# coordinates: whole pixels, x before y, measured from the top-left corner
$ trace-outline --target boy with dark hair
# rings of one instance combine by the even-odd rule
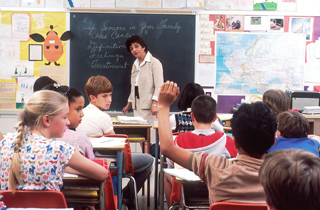
[[[83,109],[84,116],[80,124],[77,129],[77,131],[82,131],[88,136],[107,134],[114,134],[113,125],[110,116],[101,110],[108,110],[110,107],[112,99],[112,94],[113,88],[111,83],[106,77],[102,76],[91,76],[85,86],[85,90],[90,103],[87,107]],[[136,182],[137,194],[142,187],[145,181],[151,173],[153,162],[153,157],[146,153],[132,153],[132,162],[134,170],[134,177]],[[123,190],[123,203],[127,205],[131,209],[135,209],[134,199],[130,198],[134,197],[134,192],[132,188],[133,184],[131,180]]]
[[[227,158],[232,158],[237,156],[237,151],[235,147],[233,139],[224,133],[216,132],[211,127],[212,122],[216,119],[216,101],[212,97],[205,95],[201,95],[196,97],[193,101],[191,105],[191,119],[195,129],[191,132],[180,133],[174,141],[175,145],[179,147],[187,150],[194,153],[197,152],[203,152]],[[164,182],[165,186],[165,191],[168,207],[171,193],[172,185],[170,184],[171,176],[166,174]],[[173,162],[170,160],[167,161],[169,167],[173,167]]]
[[[299,149],[303,149],[313,153],[319,157],[319,142],[314,139],[308,138],[309,126],[309,122],[304,116],[299,113],[291,111],[286,111],[278,114],[278,120],[279,122],[276,141],[275,144],[267,151],[269,152],[280,149],[288,149],[292,148]]]
[[[85,91],[88,98],[90,102],[90,104],[86,106],[83,110],[84,116],[80,124],[77,129],[77,131],[85,132],[87,136],[99,135],[108,134],[114,134],[113,125],[110,116],[106,113],[101,110],[109,110],[112,100],[112,94],[113,88],[111,83],[106,77],[98,75],[99,76],[94,76],[90,77],[85,86]]]
[[[161,148],[162,153],[169,158],[183,167],[187,168],[192,171],[202,179],[207,185],[209,192],[209,200],[210,204],[218,201],[248,203],[265,203],[265,195],[262,187],[259,181],[258,173],[266,151],[271,147],[274,142],[277,124],[275,118],[269,109],[264,103],[260,102],[242,105],[234,115],[231,121],[231,126],[233,131],[235,146],[239,154],[238,158],[230,159],[207,154],[202,152],[192,153],[184,149],[177,147],[172,140],[172,134],[169,122],[169,113],[171,104],[175,101],[179,94],[179,89],[175,83],[168,81],[162,85],[159,96],[159,132]]]
[[[266,196],[266,200],[270,210],[299,210],[303,209],[314,210],[320,209],[320,181],[319,177],[320,171],[320,159],[315,155],[304,150],[289,149],[285,150],[281,149],[267,154],[265,160],[260,169],[259,175],[260,177],[260,181],[264,189]]]

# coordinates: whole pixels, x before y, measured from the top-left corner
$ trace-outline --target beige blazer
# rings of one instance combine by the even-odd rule
[[[140,67],[141,70],[140,75],[138,81],[138,87],[140,102],[140,109],[151,109],[152,101],[152,97],[154,96],[158,97],[161,85],[163,84],[163,70],[161,62],[157,59],[153,57],[150,52],[150,62],[146,61],[144,65]],[[137,70],[135,65],[133,63],[131,74],[131,90],[129,98],[131,100],[132,104],[132,109],[136,109],[135,98],[135,83],[137,75]]]

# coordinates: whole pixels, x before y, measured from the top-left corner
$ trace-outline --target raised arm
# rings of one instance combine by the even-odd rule
[[[169,120],[169,116],[170,108],[171,104],[176,100],[179,94],[179,88],[176,83],[171,82],[167,81],[166,83],[162,84],[159,95],[158,99],[159,105],[158,111],[159,117],[159,137],[161,148],[162,154],[183,167],[187,168],[188,162],[191,152],[183,149],[176,146],[172,140],[173,138]]]
[[[82,155],[77,151],[76,150],[67,164],[70,168],[66,170],[68,172],[77,174],[81,175],[97,180],[102,181],[106,179],[108,175],[108,171],[102,166],[88,159]]]

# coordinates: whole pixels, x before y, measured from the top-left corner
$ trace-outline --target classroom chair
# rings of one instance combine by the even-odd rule
[[[181,190],[182,208],[185,209],[209,209],[210,207],[209,198],[209,194],[207,186],[202,182],[190,182],[186,183],[182,183],[181,186]]]
[[[239,203],[221,202],[215,202],[210,206],[210,210],[266,210],[268,209],[267,204],[257,204]]]
[[[136,184],[135,180],[133,176],[134,174],[134,170],[132,162],[131,150],[129,140],[127,135],[123,134],[107,134],[103,135],[91,136],[91,138],[98,138],[104,136],[109,137],[113,137],[126,138],[125,143],[125,147],[123,151],[124,156],[123,157],[123,176],[124,178],[128,178],[132,181],[134,189],[135,199],[134,197],[135,201],[136,210],[138,210],[138,197],[137,193]],[[117,174],[117,170],[114,169],[110,171],[112,175],[116,175]],[[119,192],[120,192],[119,188],[118,191]],[[120,205],[122,204],[117,204]]]
[[[1,199],[7,207],[8,208],[68,208],[66,202],[64,195],[59,191],[48,191],[16,190],[14,194],[13,195],[11,190],[7,190],[0,192],[0,193],[3,197]]]

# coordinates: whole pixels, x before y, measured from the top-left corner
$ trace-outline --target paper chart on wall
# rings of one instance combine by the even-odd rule
[[[313,26],[314,28],[313,22],[314,18],[312,17],[290,17],[289,28],[289,32],[297,34],[305,34],[306,38],[306,41],[312,41],[313,39]]]
[[[162,3],[162,7],[165,8],[186,8],[186,1],[184,0],[163,0]]]
[[[107,8],[115,8],[115,0],[91,0],[91,7]]]
[[[18,88],[16,94],[16,102],[19,103],[26,103],[32,95],[33,93],[33,87],[34,83],[37,78],[33,77],[19,77],[18,80]]]
[[[47,76],[51,78],[62,85],[65,85],[66,83],[66,70],[65,66],[39,66],[39,77],[43,76]]]
[[[19,7],[20,1],[21,0],[0,0],[0,7]]]
[[[74,7],[90,7],[90,0],[72,0]]]
[[[21,7],[44,7],[45,3],[45,0],[21,0]]]
[[[297,5],[296,0],[278,0],[277,10],[280,11],[296,11],[296,7]]]
[[[161,0],[139,0],[139,8],[161,8]]]
[[[64,8],[64,0],[47,0],[45,4],[46,8]]]
[[[270,25],[269,20],[267,16],[261,16],[257,15],[255,16],[245,16],[244,26],[244,30],[252,31],[255,30],[262,30],[266,31],[268,30]]]
[[[12,28],[11,32],[12,34],[12,39],[17,40],[26,41],[29,39],[30,29],[30,15],[26,13],[15,13],[12,15],[11,24]]]
[[[139,6],[139,0],[116,0],[116,7],[132,8],[138,8]]]
[[[216,10],[252,10],[253,6],[253,0],[205,0],[205,9]]]
[[[0,95],[0,109],[15,109],[15,104],[16,106],[15,99],[15,85],[16,87],[15,79],[10,79],[12,80],[0,80],[0,90],[1,88]]]
[[[190,9],[204,9],[204,0],[187,0],[187,8]]]

